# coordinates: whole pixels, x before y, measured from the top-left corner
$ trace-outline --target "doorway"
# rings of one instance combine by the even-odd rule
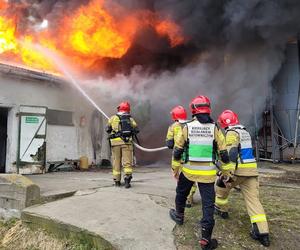
[[[7,128],[8,112],[8,108],[2,108],[1,106],[0,111],[0,173],[5,173],[6,163],[6,157],[7,139]]]

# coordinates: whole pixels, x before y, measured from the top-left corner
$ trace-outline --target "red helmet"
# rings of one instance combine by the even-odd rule
[[[190,107],[192,114],[208,113],[209,114],[211,113],[210,102],[209,98],[205,96],[197,96],[191,101],[190,106]]]
[[[128,102],[121,102],[117,108],[118,112],[123,112],[130,113],[130,103]]]
[[[225,128],[229,126],[233,126],[239,124],[238,115],[232,111],[230,110],[226,110],[222,112],[219,117],[218,120],[219,123],[222,128]]]
[[[179,120],[187,120],[187,114],[185,109],[183,109],[185,108],[181,106],[177,106],[173,108],[170,113],[172,117],[172,118],[174,121]]]

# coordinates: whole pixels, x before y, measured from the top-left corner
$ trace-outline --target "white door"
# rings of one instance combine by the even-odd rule
[[[47,123],[46,118],[46,112],[47,108],[43,107],[25,106],[21,106],[19,116],[20,116],[19,125],[19,138],[18,161],[18,168],[21,168],[27,165],[38,165],[45,166],[46,152],[46,142],[45,144],[46,136]]]

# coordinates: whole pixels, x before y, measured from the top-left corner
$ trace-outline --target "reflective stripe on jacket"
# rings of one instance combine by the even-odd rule
[[[176,140],[177,137],[182,135],[182,130],[185,124],[186,123],[180,123],[176,121],[177,122],[175,122],[169,126],[166,138],[166,141],[173,140],[174,140],[174,147],[178,147],[178,145],[176,145],[176,141],[178,141],[178,139]]]
[[[233,126],[228,128],[226,132],[226,143],[228,147],[228,152],[230,152],[230,148],[234,147],[238,147],[239,149],[238,161],[237,164],[232,162],[232,163],[225,165],[228,167],[234,167],[235,171],[235,175],[244,176],[258,176],[257,168],[257,164],[253,154],[252,142],[251,137],[248,131],[244,127],[240,125],[236,125],[238,126]]]
[[[183,172],[194,175],[207,176],[211,176],[216,175],[217,171],[216,165],[208,163],[207,165],[209,166],[197,165],[191,165],[189,161],[189,164],[184,164],[183,168],[182,169]]]
[[[246,131],[245,127],[241,126],[233,126],[228,128],[230,129],[228,130],[232,130],[238,133],[239,134],[240,142],[240,157],[239,161],[242,163],[251,163],[256,162],[256,160],[253,154],[253,150],[251,137],[248,131]]]
[[[176,122],[169,126],[166,138],[166,141],[170,141],[173,140],[174,142],[174,147],[179,147],[178,143],[178,137],[182,136],[182,130],[185,123]],[[172,159],[171,166],[174,171],[181,171],[181,160],[174,160],[173,156]]]
[[[196,117],[190,122],[194,125],[199,126],[203,129],[203,125],[211,131],[211,127],[213,127],[213,139],[211,143],[212,147],[212,156],[209,155],[211,160],[206,162],[204,161],[196,161],[188,160],[184,165],[182,169],[183,174],[190,180],[192,181],[206,183],[211,183],[215,182],[217,170],[212,160],[218,152],[220,150],[226,149],[225,144],[224,136],[223,134],[216,125],[212,123],[202,124],[198,121]],[[178,138],[177,144],[179,145],[179,148],[183,149],[188,142],[190,141],[188,129],[188,124],[183,129],[182,136]],[[208,146],[207,140],[204,140],[204,145]],[[197,140],[199,146],[201,141]],[[185,152],[186,153],[188,154],[190,152]]]

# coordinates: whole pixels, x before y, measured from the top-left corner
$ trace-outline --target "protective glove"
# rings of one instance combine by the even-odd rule
[[[166,145],[169,149],[173,149],[174,147],[174,139],[170,139],[172,140],[168,140],[166,141]]]
[[[133,134],[135,134],[135,135],[139,133],[140,131],[138,127],[134,127],[136,128],[133,128]]]
[[[226,188],[226,186],[221,177],[221,175],[218,175],[217,181],[216,182],[216,186],[222,188]]]
[[[231,176],[226,174],[223,174],[219,175],[219,176],[216,183],[217,186],[223,188],[230,187],[232,182],[234,182],[233,176]]]
[[[105,129],[107,133],[111,133],[112,131],[112,126],[108,125]]]
[[[175,147],[173,151],[173,156],[174,160],[181,160],[182,155],[184,151],[185,150]]]

